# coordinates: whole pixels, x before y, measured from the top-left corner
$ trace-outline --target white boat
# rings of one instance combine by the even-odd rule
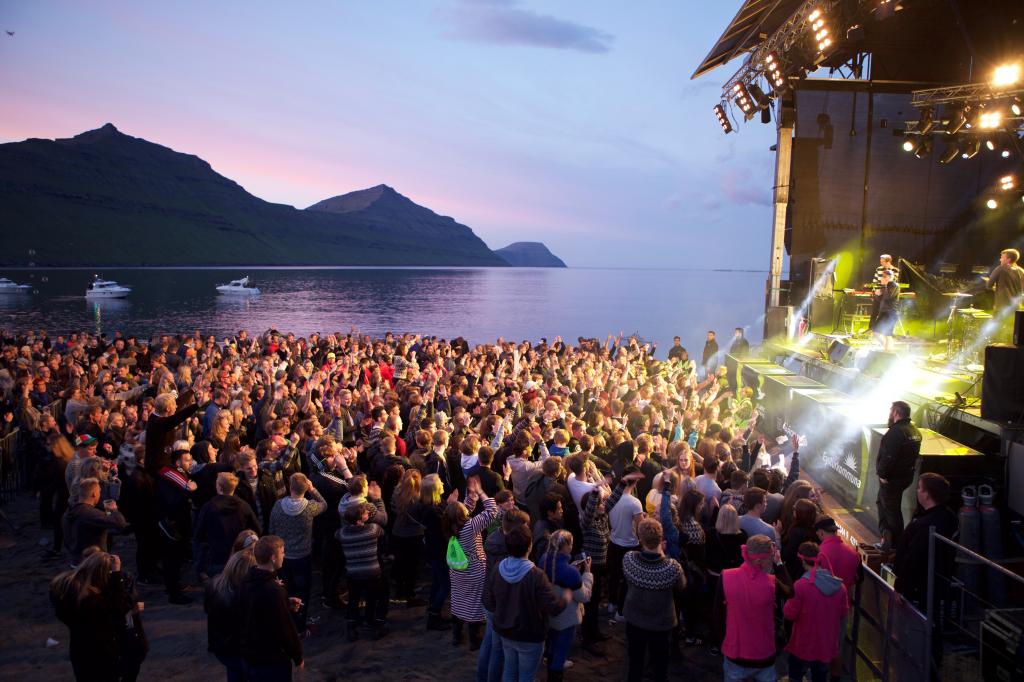
[[[123,298],[131,293],[131,288],[126,286],[120,285],[114,281],[101,279],[97,274],[94,280],[87,289],[85,294],[86,298]]]
[[[233,280],[227,284],[218,285],[216,288],[219,294],[231,295],[254,296],[260,294],[260,289],[250,285],[248,276],[239,279]]]
[[[32,289],[31,285],[22,284],[18,284],[6,278],[0,278],[0,294],[21,294],[30,293]]]

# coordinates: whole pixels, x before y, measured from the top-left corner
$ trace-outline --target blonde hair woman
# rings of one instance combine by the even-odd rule
[[[121,679],[122,654],[121,645],[126,618],[135,606],[129,586],[121,572],[120,557],[93,549],[77,567],[59,574],[51,581],[50,598],[58,617],[70,630],[69,652],[75,678],[80,681],[114,679]]]
[[[405,471],[391,499],[394,522],[391,538],[391,546],[395,553],[394,571],[398,598],[406,600],[408,606],[424,606],[425,602],[415,597],[415,579],[423,556],[424,528],[413,516],[412,511],[421,496],[421,473],[414,468]]]
[[[740,566],[743,560],[741,547],[747,540],[747,534],[740,529],[739,516],[733,504],[725,504],[719,509],[713,533],[708,533],[706,537],[706,546],[708,570],[712,577],[717,578],[723,570]]]
[[[422,478],[420,487],[419,500],[412,508],[410,516],[424,528],[424,552],[431,569],[431,582],[427,613],[427,628],[431,630],[447,630],[450,626],[450,622],[442,618],[441,613],[444,603],[450,592],[450,578],[445,556],[447,539],[442,528],[442,518],[446,503],[442,499],[443,483],[437,474],[429,474]]]
[[[204,602],[204,609],[207,615],[208,648],[226,668],[228,679],[244,679],[244,666],[241,656],[241,627],[244,619],[239,600],[239,589],[244,578],[256,562],[251,548],[235,552],[228,560],[222,572],[210,581],[207,587]]]

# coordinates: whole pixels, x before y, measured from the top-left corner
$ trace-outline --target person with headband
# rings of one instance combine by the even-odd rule
[[[730,682],[752,679],[758,682],[776,682],[775,665],[776,654],[774,617],[776,596],[789,596],[792,592],[791,583],[778,551],[771,538],[764,535],[753,535],[742,548],[743,562],[738,568],[723,570],[717,590],[713,615],[716,633],[720,640],[723,657],[723,680]]]
[[[793,584],[794,596],[785,603],[783,613],[785,618],[793,622],[791,636],[785,649],[789,655],[789,676],[791,680],[802,680],[806,672],[810,672],[812,682],[824,682],[828,679],[830,663],[839,655],[839,640],[843,621],[850,608],[848,595],[842,579],[832,574],[831,565],[826,555],[820,552],[817,543],[807,541],[800,545],[798,554],[804,570],[804,575]]]

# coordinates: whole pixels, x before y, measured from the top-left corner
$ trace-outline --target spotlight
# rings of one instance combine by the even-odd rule
[[[1024,104],[1023,106],[1020,98],[1014,98],[1014,99],[1010,106],[1010,109],[1014,116],[1021,116],[1024,111]]]
[[[961,155],[963,159],[971,159],[979,153],[980,149],[980,141],[974,140],[967,145]]]
[[[954,160],[961,152],[961,146],[957,141],[952,141],[948,143],[939,160],[939,164],[947,164]]]
[[[741,82],[737,82],[733,87],[733,97],[737,105],[743,113],[746,119],[750,119],[753,115],[754,109],[754,104],[746,85]]]
[[[733,128],[725,110],[721,103],[714,107],[714,111],[717,119],[725,134],[732,132]]]
[[[994,199],[991,199],[987,200],[986,205],[989,209],[996,209],[998,206],[998,202]]]
[[[1021,78],[1021,65],[1018,63],[1006,64],[1001,65],[995,69],[991,82],[992,86],[997,87],[1007,87],[1016,84]]]
[[[968,114],[970,110],[970,106],[965,106],[961,109],[957,110],[955,114],[951,116],[949,125],[947,127],[947,133],[951,134],[955,134],[965,127],[969,127]]]
[[[978,120],[979,126],[982,129],[992,129],[997,128],[1000,126],[1002,119],[1002,112],[995,110],[993,111],[986,111],[981,113]]]
[[[780,96],[788,89],[789,85],[787,77],[782,73],[782,64],[778,54],[774,52],[770,52],[765,58],[764,66],[765,70],[765,74],[772,91],[776,96]]]
[[[929,108],[922,109],[920,119],[918,126],[918,129],[922,135],[926,135],[931,132],[935,125],[935,122],[933,114],[933,110],[929,106]]]
[[[1012,175],[1005,175],[1000,180],[1000,189],[1005,192],[1011,190],[1015,187],[1016,183],[1016,178]]]
[[[748,87],[748,91],[756,109],[760,110],[768,108],[771,104],[771,98],[755,83],[751,83]]]
[[[827,25],[826,18],[821,8],[816,8],[810,14],[807,19],[819,54],[824,53],[833,43],[830,29]]]
[[[923,159],[932,152],[932,142],[931,138],[922,138],[921,142],[918,144],[917,148],[914,152],[915,157],[919,159]]]
[[[908,139],[908,140],[904,141],[902,145],[904,151],[910,152],[914,151],[916,144],[915,146],[914,142]]]
[[[1010,158],[1011,154],[1010,150],[1004,148],[1001,152],[1001,157],[1005,159],[1006,158]]]
[[[990,151],[994,151],[995,149],[995,144],[993,140],[992,139],[988,139],[985,143],[986,148]]]

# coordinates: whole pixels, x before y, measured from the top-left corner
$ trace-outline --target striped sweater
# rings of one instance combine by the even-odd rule
[[[376,578],[381,575],[381,564],[380,560],[385,533],[384,528],[380,525],[371,521],[361,525],[348,525],[337,531],[336,536],[341,543],[345,558],[347,574],[350,578],[369,579]],[[384,505],[378,500],[373,500],[380,510]]]
[[[600,496],[597,490],[592,491],[588,498],[581,522],[583,533],[583,549],[592,559],[592,565],[605,565],[607,561],[607,553],[611,530],[606,508],[616,503],[621,497],[626,485],[621,481],[614,489],[606,504],[604,509],[598,510]]]

